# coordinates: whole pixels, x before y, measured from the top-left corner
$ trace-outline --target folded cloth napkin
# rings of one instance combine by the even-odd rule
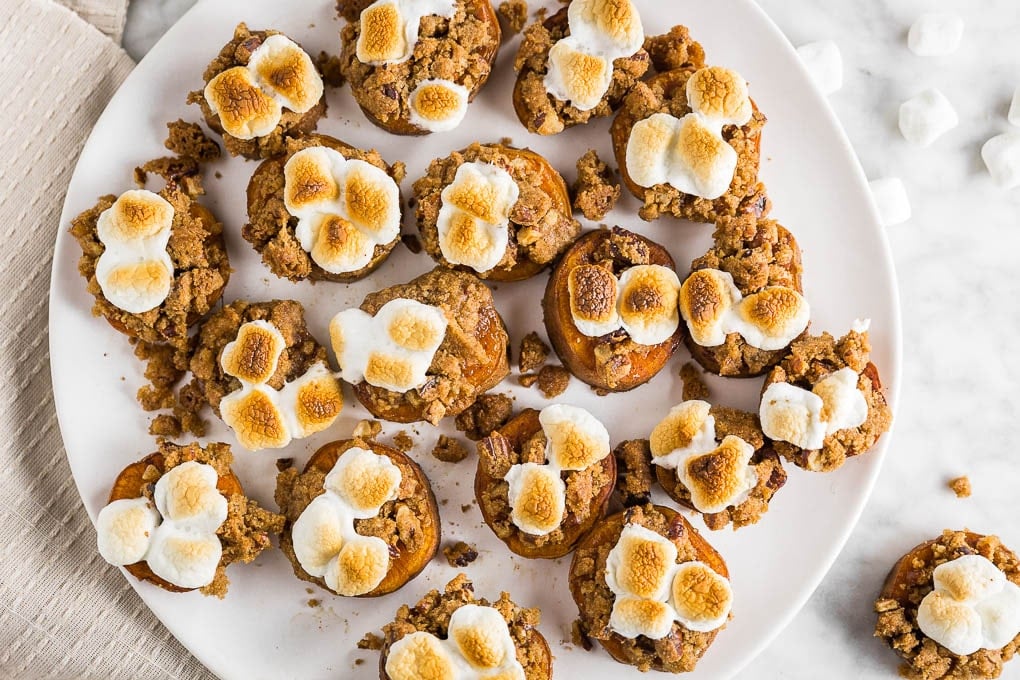
[[[128,0],[65,0],[66,7],[49,0],[0,0],[0,91],[8,93],[0,113],[0,230],[4,246],[0,261],[0,499],[0,677],[27,680],[38,678],[164,679],[213,677],[160,625],[117,571],[98,558],[94,532],[74,486],[56,423],[49,370],[47,332],[47,297],[53,244],[66,187],[85,139],[112,94],[134,66],[130,59],[108,35],[119,41]]]

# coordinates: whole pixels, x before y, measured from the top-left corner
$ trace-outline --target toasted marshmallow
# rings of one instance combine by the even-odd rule
[[[981,156],[994,182],[1002,189],[1010,189],[1020,186],[1020,132],[1010,132],[990,138],[981,148]]]
[[[347,162],[343,196],[344,216],[362,231],[372,237],[378,244],[390,243],[399,233],[401,218],[399,189],[395,181],[383,170],[369,163],[359,160],[351,160]]]
[[[754,453],[754,447],[737,436],[729,435],[714,450],[689,457],[678,470],[678,478],[690,492],[692,505],[699,511],[708,514],[721,512],[730,506],[737,506],[744,502],[758,481],[757,471],[749,463]]]
[[[571,36],[598,53],[613,59],[634,54],[643,47],[644,33],[640,14],[631,0],[573,0],[568,7],[568,20]]]
[[[267,448],[282,448],[289,444],[292,437],[286,422],[286,417],[277,402],[277,392],[263,385],[247,385],[223,398],[220,403],[220,411],[222,419],[234,432],[240,445],[251,452]]]
[[[141,497],[132,499],[121,499],[112,502],[100,510],[96,523],[99,553],[108,563],[118,566],[133,564],[143,560],[151,542],[155,530],[161,519],[159,514],[148,499]]]
[[[742,296],[729,273],[712,269],[702,269],[692,273],[684,282],[680,290],[679,303],[679,310],[695,343],[703,347],[715,347],[723,344],[729,331],[727,321],[731,318],[733,308],[741,301]]]
[[[556,42],[550,50],[548,60],[548,71],[544,81],[545,87],[549,94],[561,101],[570,102],[572,106],[582,111],[589,111],[599,105],[611,85],[613,76],[613,64],[611,59],[579,48],[582,44],[575,35]]]
[[[882,226],[891,226],[905,222],[911,218],[911,205],[903,181],[896,177],[889,177],[870,181],[869,186],[875,206],[879,215],[879,221]],[[1020,168],[1018,168],[1018,181],[1020,181]]]
[[[954,13],[947,13],[932,12],[922,14],[911,26],[908,33],[908,48],[917,56],[943,56],[952,54],[958,49],[964,30],[964,21],[960,16]]]
[[[807,328],[810,320],[810,307],[805,297],[795,290],[784,286],[774,286],[748,296],[736,307],[736,314],[727,330],[738,332],[750,346],[768,351],[784,349]]]
[[[671,576],[675,570],[677,555],[676,546],[666,538],[657,533],[639,525],[626,524],[618,541],[607,557],[605,578],[608,587],[616,595],[664,601],[668,592]]]
[[[561,478],[558,470],[550,466],[533,463],[514,464],[504,478],[509,484],[508,499],[511,509],[511,521],[523,532],[537,536],[548,535],[560,527],[564,517],[566,486]]]
[[[346,541],[335,559],[329,562],[324,578],[330,589],[343,596],[356,596],[371,592],[382,582],[389,570],[389,546],[381,538],[357,536]]]
[[[459,673],[452,654],[444,643],[430,633],[417,631],[404,636],[391,645],[386,658],[385,671],[390,680],[457,680]]]
[[[96,264],[96,277],[105,298],[112,304],[128,313],[137,314],[143,313],[159,307],[167,298],[172,288],[174,267],[169,255],[164,251],[153,259],[135,261],[136,255],[126,254],[119,249],[109,249],[102,254]]]
[[[330,339],[344,380],[355,385],[365,380],[364,375],[371,347],[376,344],[373,340],[375,329],[374,320],[372,316],[358,308],[351,308],[340,312],[334,316],[329,325]]]
[[[604,425],[589,412],[584,409],[570,405],[554,404],[543,409],[538,416],[547,441],[546,456],[552,466],[561,470],[572,471],[583,470],[605,459],[610,454],[610,444],[609,435]]]
[[[280,34],[274,34],[265,39],[262,44],[253,51],[248,62],[248,68],[254,75],[259,86],[276,97],[283,106],[297,113],[305,113],[311,109],[322,99],[324,87],[322,78],[316,69],[309,55],[297,44],[289,38]]]
[[[797,53],[802,63],[816,87],[824,96],[830,95],[841,89],[843,85],[843,59],[838,45],[830,40],[807,43],[797,48]]]
[[[631,178],[638,186],[649,188],[659,184],[667,183],[669,174],[668,151],[678,127],[679,120],[667,113],[656,113],[634,125],[629,138],[626,154],[626,167]]]
[[[295,236],[317,265],[329,273],[336,274],[356,271],[368,265],[374,256],[376,242],[340,215],[325,213],[300,221],[295,231]]]
[[[932,590],[920,603],[917,613],[917,623],[922,633],[955,654],[968,655],[980,650],[983,641],[981,617],[973,607],[956,601],[950,595],[938,590]]]
[[[509,232],[506,226],[488,224],[464,212],[457,210],[451,210],[448,215],[441,212],[438,224],[440,249],[444,256],[450,263],[468,266],[479,272],[485,272],[494,268],[504,257],[509,241]]]
[[[714,66],[700,69],[689,78],[686,85],[686,92],[688,104],[694,111],[699,113],[707,120],[724,125],[744,126],[749,122],[753,114],[753,108],[749,95],[746,81],[735,71],[720,67]]]
[[[188,461],[171,469],[159,478],[154,488],[153,499],[159,512],[165,519],[174,521],[178,526],[183,526],[203,532],[213,533],[226,521],[228,510],[228,501],[217,488],[218,474],[212,466],[194,461]]]
[[[260,384],[269,381],[277,370],[279,359],[285,350],[287,343],[281,332],[269,322],[262,320],[244,323],[238,330],[236,339],[225,346],[221,354],[220,363],[225,373],[247,383]]]
[[[482,680],[526,680],[526,674],[519,662],[515,663],[497,671],[484,675]]]
[[[736,152],[700,114],[691,113],[680,120],[670,151],[670,164],[667,182],[681,192],[712,200],[725,194],[733,180],[738,158]]]
[[[959,117],[949,100],[936,88],[931,88],[900,105],[899,113],[899,127],[904,139],[922,147],[927,147],[944,134],[958,126]]]
[[[369,354],[366,366],[364,370],[365,381],[374,386],[400,393],[404,393],[421,385],[425,382],[428,365],[417,357],[406,357],[399,354],[382,351],[374,351]]]
[[[609,627],[616,633],[627,639],[632,639],[643,636],[653,640],[658,640],[667,636],[672,629],[675,613],[667,603],[657,600],[620,596],[614,601],[609,621]]]
[[[383,307],[375,317],[376,321],[384,329],[388,339],[399,347],[408,351],[432,354],[437,350],[443,341],[448,327],[448,321],[442,309],[408,299],[395,299]]]
[[[681,564],[672,581],[670,601],[677,614],[677,618],[682,625],[690,630],[698,632],[709,632],[722,626],[727,620],[732,606],[733,594],[729,581],[704,563],[695,561]]]
[[[965,555],[940,565],[933,570],[933,581],[935,589],[943,592],[954,600],[966,604],[974,604],[999,592],[1003,589],[1007,581],[1005,574],[983,555]]]
[[[826,434],[826,425],[820,418],[825,403],[818,395],[788,383],[778,382],[769,385],[762,396],[759,413],[763,431],[766,436],[775,441],[786,441],[804,450],[816,450],[822,448]]]
[[[437,226],[440,249],[444,257],[453,264],[461,264],[482,272],[491,270],[502,260],[509,242],[509,215],[519,196],[519,186],[507,171],[494,165],[477,162],[466,162],[459,167],[454,180],[441,194],[442,204],[437,221]]]
[[[502,615],[495,608],[470,604],[465,604],[453,612],[449,622],[448,631],[449,639],[453,641],[461,655],[475,671],[486,671],[510,665],[511,661],[516,661],[516,649],[507,624]]]
[[[295,555],[303,570],[313,577],[324,577],[328,564],[338,555],[345,541],[345,525],[352,521],[345,515],[345,508],[330,494],[324,494],[314,498],[294,523],[291,529],[291,537]]]
[[[845,367],[828,375],[814,386],[812,392],[820,397],[823,403],[820,418],[826,425],[826,435],[831,434],[839,430],[859,427],[866,421],[868,413],[868,404],[863,394],[858,388],[858,374],[851,368]]]
[[[715,419],[710,413],[711,406],[707,402],[699,400],[690,400],[673,407],[664,419],[657,424],[650,434],[650,446],[654,464],[669,469],[676,469],[686,459],[692,455],[710,451],[716,447]]]
[[[325,479],[325,487],[346,503],[353,518],[358,519],[366,519],[376,516],[385,503],[397,497],[402,477],[400,468],[387,457],[359,447],[354,447],[344,452]]]
[[[303,438],[328,428],[337,418],[343,408],[343,395],[339,381],[323,363],[316,363],[302,376],[286,385],[280,393],[279,404],[288,417],[288,427],[294,438]]]
[[[411,124],[430,132],[444,132],[457,128],[466,115],[470,96],[469,90],[461,84],[446,79],[427,79],[418,84],[409,96],[409,105],[410,111],[409,120]]]
[[[340,203],[341,186],[337,178],[342,175],[346,160],[339,152],[328,147],[316,146],[303,149],[292,155],[284,167],[285,186],[284,191],[284,200],[286,209],[291,215],[303,219],[311,218],[319,213],[330,213],[339,214],[341,210]]]
[[[262,90],[256,82],[250,70],[245,67],[237,66],[222,72],[209,81],[204,90],[204,96],[214,115],[218,116],[221,126],[226,133],[241,140],[248,140],[269,135],[278,125],[282,116],[282,108],[280,102]]]
[[[379,65],[404,62],[411,57],[418,41],[421,18],[430,14],[452,19],[456,12],[456,2],[452,0],[377,0],[362,11],[360,18],[360,32],[356,48],[356,54],[359,61],[366,64]]]
[[[151,239],[158,239],[162,242],[155,246],[157,250],[165,249],[175,213],[173,206],[161,196],[151,191],[135,189],[127,191],[120,195],[111,207],[101,213],[97,222],[97,234],[104,246],[110,247],[116,245],[131,246],[137,243]]]
[[[676,331],[679,326],[678,299],[680,282],[674,270],[658,265],[638,265],[624,271],[619,280],[619,313],[622,325],[634,342],[643,345],[656,345],[667,341]]]
[[[1020,632],[1020,587],[1008,580],[1000,592],[987,598],[976,605],[975,609],[981,618],[983,641],[982,647],[991,650],[1000,649],[1013,640]]]
[[[218,537],[213,533],[197,532],[179,527],[175,523],[169,522],[163,524],[155,533],[146,558],[147,565],[155,575],[176,586],[188,589],[204,587],[213,581],[222,555],[222,546]]]
[[[622,328],[617,308],[618,283],[616,278],[610,270],[600,266],[584,264],[573,268],[568,275],[568,291],[572,320],[579,332],[588,337],[601,337]]]

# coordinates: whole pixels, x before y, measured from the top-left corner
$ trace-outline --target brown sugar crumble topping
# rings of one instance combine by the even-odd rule
[[[971,496],[972,492],[971,482],[967,476],[960,476],[949,481],[948,485],[958,498],[967,498]]]
[[[498,5],[497,12],[513,33],[518,33],[523,29],[527,22],[528,14],[528,3],[524,0],[505,0]]]
[[[457,567],[462,568],[474,562],[478,556],[478,552],[471,546],[463,541],[459,541],[453,544],[443,547],[443,553],[448,563],[452,567]]]
[[[572,188],[573,200],[573,208],[583,214],[586,219],[597,222],[603,220],[609,212],[613,210],[622,193],[622,187],[607,164],[602,161],[595,150],[590,150],[576,162],[578,177]]]
[[[192,158],[201,163],[210,162],[221,158],[221,150],[218,144],[207,136],[198,123],[190,123],[179,119],[174,122],[167,123],[169,134],[164,144],[166,148],[179,156]]]
[[[546,399],[552,399],[563,393],[569,385],[571,374],[562,366],[542,366],[538,374],[538,379],[537,383],[540,391]]]
[[[550,352],[550,347],[541,339],[537,333],[533,331],[526,335],[521,342],[519,354],[519,370],[521,374],[527,374],[541,367],[546,361]]]
[[[458,440],[444,435],[440,435],[436,445],[431,452],[433,457],[443,462],[452,463],[457,463],[467,458],[470,452],[468,448]]]
[[[456,417],[455,422],[456,430],[463,432],[471,441],[480,441],[504,425],[513,415],[513,403],[511,398],[505,394],[482,394],[473,405]]]

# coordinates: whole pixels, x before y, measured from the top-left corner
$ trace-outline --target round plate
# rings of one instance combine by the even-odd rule
[[[68,192],[56,244],[50,306],[50,339],[56,407],[72,471],[90,517],[97,515],[119,470],[155,448],[147,429],[152,414],[143,413],[133,398],[144,377],[126,339],[90,313],[92,301],[75,267],[80,250],[67,232],[71,219],[102,195],[131,189],[131,169],[162,154],[166,121],[201,119],[199,109],[184,104],[187,91],[202,88],[201,73],[241,20],[253,28],[275,27],[299,41],[309,53],[337,52],[339,27],[331,2],[254,0],[245,3],[200,2],[166,34],[124,83],[97,124],[82,153]],[[900,365],[900,321],[893,269],[861,169],[827,104],[812,88],[790,45],[757,6],[747,0],[672,3],[638,0],[649,36],[684,22],[706,49],[710,62],[736,68],[749,80],[754,98],[770,119],[764,134],[761,172],[776,206],[773,215],[791,229],[804,249],[805,289],[813,307],[812,329],[842,334],[856,317],[871,317],[874,356],[895,407]],[[253,564],[230,568],[231,589],[224,602],[195,593],[176,595],[129,579],[150,608],[203,663],[223,678],[377,678],[378,653],[356,648],[357,640],[391,620],[397,608],[446,583],[457,572],[439,555],[422,575],[398,592],[376,600],[339,598],[295,578],[284,555],[273,549]],[[844,544],[870,492],[889,439],[887,434],[876,449],[832,474],[809,474],[790,466],[790,480],[760,524],[737,531],[709,532],[695,520],[728,561],[736,596],[733,619],[691,677],[729,677],[754,657],[787,623],[812,593]],[[477,547],[481,557],[466,569],[481,597],[495,598],[505,589],[522,605],[542,607],[542,631],[554,649],[558,677],[603,673],[637,679],[637,670],[617,665],[599,648],[588,653],[570,643],[570,626],[577,613],[565,583],[569,560],[530,561],[512,556],[482,522],[471,493],[474,459],[456,465],[437,462],[428,454],[439,432],[453,434],[451,422],[439,427],[386,425],[384,436],[406,429],[418,443],[413,453],[431,478],[442,507],[444,541],[462,539]],[[611,159],[607,119],[548,139],[528,134],[514,116],[510,101],[517,37],[507,38],[491,81],[476,100],[459,130],[420,138],[397,138],[367,123],[346,88],[329,92],[329,114],[318,130],[408,164],[404,195],[431,160],[476,141],[496,142],[505,137],[543,154],[572,181],[575,161],[588,147]],[[340,310],[359,304],[365,293],[412,278],[434,266],[429,257],[398,246],[389,262],[370,278],[355,285],[291,283],[273,277],[239,233],[245,221],[245,186],[256,164],[231,157],[207,168],[205,203],[224,221],[234,273],[224,299],[296,298],[305,304],[312,332],[326,341],[328,320]],[[630,393],[599,398],[577,379],[559,400],[588,408],[607,424],[613,443],[642,436],[682,397],[678,369],[688,358],[684,349],[654,381]],[[293,458],[301,466],[320,444],[349,436],[356,421],[367,415],[347,390],[347,407],[332,429],[282,450],[249,453],[235,447],[235,469],[251,496],[272,508],[277,457]],[[650,225],[636,218],[637,202],[627,195],[606,222],[631,228],[667,246],[685,274],[689,262],[709,248],[712,227],[664,219]],[[515,350],[525,333],[543,329],[539,304],[547,276],[497,287],[496,302],[510,328]],[[761,380],[710,380],[715,402],[755,410]],[[512,378],[496,389],[513,393],[518,408],[548,404],[535,389],[525,390]],[[208,440],[234,441],[212,414]],[[414,231],[412,210],[405,211],[405,234]]]

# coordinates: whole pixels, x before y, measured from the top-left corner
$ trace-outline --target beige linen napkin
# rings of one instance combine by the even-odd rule
[[[161,679],[211,677],[149,612],[117,571],[100,560],[95,547],[95,534],[77,494],[63,450],[54,411],[48,361],[47,300],[52,250],[65,190],[83,142],[106,103],[133,66],[128,56],[97,27],[119,41],[127,0],[65,0],[74,12],[49,0],[0,0],[0,90],[6,95],[0,111],[0,266],[0,583],[0,677],[30,680],[41,678]],[[96,27],[81,18],[95,19]]]

